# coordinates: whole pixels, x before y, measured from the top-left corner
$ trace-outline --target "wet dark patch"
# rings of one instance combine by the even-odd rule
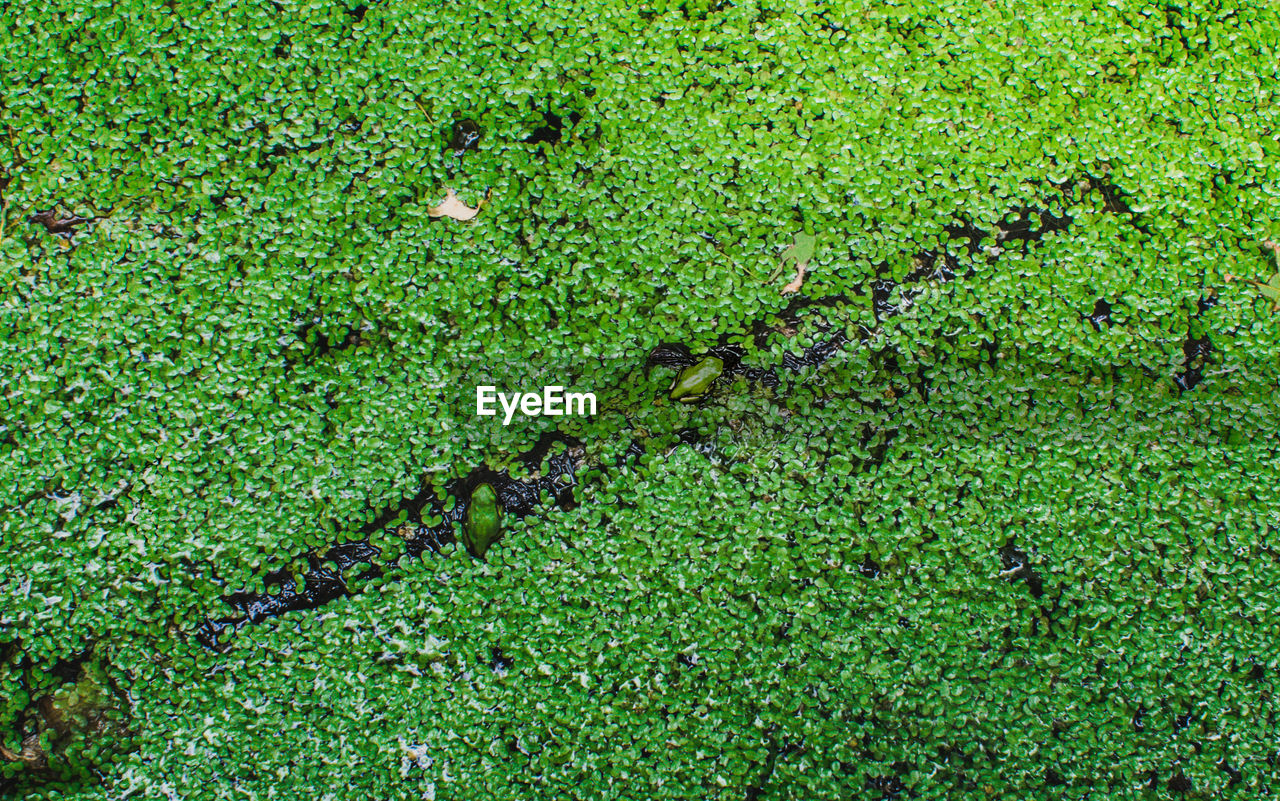
[[[491,657],[489,663],[489,667],[495,672],[509,670],[514,664],[514,660],[504,654],[503,649],[494,646],[491,650]]]
[[[1159,789],[1159,771],[1152,769],[1146,773],[1147,779],[1146,786],[1150,791],[1155,791]]]
[[[958,256],[947,249],[927,249],[914,254],[913,261],[916,267],[900,280],[889,275],[889,265],[878,265],[877,276],[870,284],[873,311],[877,322],[900,314],[920,292],[909,285],[924,282],[949,282],[961,277],[970,277],[974,271],[972,267],[962,271]],[[1018,236],[1013,238],[1021,240],[1024,251],[1047,230],[1042,225],[1053,225],[1052,230],[1064,230],[1071,222],[1069,217],[1058,218],[1042,210],[1028,208],[1012,213],[1016,220],[1026,219],[1026,225],[1017,229]],[[970,256],[978,254],[988,233],[974,225],[968,218],[959,217],[956,222],[944,228],[949,241],[963,242],[964,251]],[[1041,216],[1041,224],[1033,227],[1030,216],[1034,212]],[[994,263],[999,256],[992,254],[987,257],[988,262]],[[898,297],[896,304],[890,301],[896,288]]]
[[[1005,221],[998,228],[996,236],[998,242],[1040,242],[1047,233],[1067,231],[1073,220],[1069,214],[1055,215],[1045,210],[1032,207],[1024,207],[1007,216]]]
[[[981,244],[987,233],[976,226],[969,219],[960,218],[954,223],[943,228],[950,240],[963,240],[966,251],[971,257],[981,251]]]
[[[1031,565],[1028,554],[1017,546],[1016,540],[1010,540],[998,550],[1002,568],[1002,573],[1011,583],[1021,580],[1025,581],[1031,596],[1038,599],[1043,596],[1044,592],[1042,579],[1037,572]]]
[[[206,621],[197,632],[197,638],[204,646],[217,649],[219,634],[287,612],[315,609],[350,592],[342,574],[360,564],[370,565],[357,579],[384,575],[376,562],[381,553],[368,542],[372,533],[394,527],[405,540],[408,556],[416,558],[455,542],[455,526],[464,521],[472,490],[485,482],[494,488],[505,516],[530,517],[540,512],[542,493],[548,494],[559,508],[570,509],[577,504],[572,490],[577,484],[576,475],[585,458],[580,441],[554,432],[543,435],[534,447],[517,457],[529,472],[536,473],[546,460],[547,470],[535,478],[515,480],[506,471],[496,472],[484,466],[473,469],[466,477],[445,484],[445,495],[455,501],[448,511],[431,486],[425,486],[415,497],[386,509],[359,530],[363,538],[331,546],[323,556],[307,554],[308,570],[300,583],[286,570],[265,575],[266,593],[241,592],[225,596],[224,601],[236,614]],[[726,375],[739,375],[772,387],[781,384],[775,369],[750,367],[742,364],[746,351],[738,345],[721,344],[706,351],[724,361]],[[819,365],[839,351],[848,339],[842,333],[806,349],[802,356],[785,358],[782,369],[795,371]],[[678,343],[668,343],[654,347],[646,361],[646,370],[656,365],[679,369],[697,360],[688,347]],[[715,453],[714,443],[704,442],[695,429],[690,428],[677,432],[680,442],[711,458]],[[634,440],[617,461],[621,465],[645,452],[642,444]],[[548,458],[553,445],[563,443],[567,449]],[[438,516],[440,524],[428,527],[421,521]],[[887,443],[874,455],[873,459],[882,459]],[[333,347],[318,346],[319,355]]]
[[[451,125],[449,140],[449,146],[457,157],[461,157],[467,152],[478,148],[483,132],[479,125],[473,120],[468,118],[456,121]]]
[[[1134,730],[1138,732],[1144,731],[1146,727],[1145,722],[1145,718],[1147,711],[1145,706],[1140,705],[1135,711],[1131,720],[1131,724]]]
[[[908,789],[898,776],[881,775],[867,778],[866,785],[868,789],[879,793],[879,799],[896,799]]]
[[[900,312],[901,308],[898,304],[891,303],[890,299],[898,284],[894,281],[887,279],[874,279],[871,284],[873,309],[877,320],[893,316]]]
[[[849,340],[844,334],[836,334],[835,336],[817,344],[811,345],[797,356],[791,353],[782,353],[782,369],[798,372],[809,367],[818,367],[844,349]]]
[[[360,23],[365,17],[369,7],[363,4],[359,4],[351,8],[346,9],[345,13],[355,21]]]
[[[775,727],[771,726],[769,730],[769,743],[763,765],[759,765],[760,771],[759,776],[753,784],[747,788],[744,798],[748,801],[757,801],[764,797],[767,788],[771,782],[775,772],[778,760],[782,757],[791,755],[802,750],[801,744],[794,742],[785,742],[780,744],[775,737]]]
[[[816,368],[840,352],[850,340],[841,332],[807,348],[799,355],[788,353],[784,354],[780,368],[752,367],[743,362],[747,350],[738,345],[722,344],[713,347],[696,357],[688,347],[680,343],[663,343],[650,350],[644,366],[646,375],[653,366],[660,366],[678,370],[693,364],[710,355],[720,359],[724,365],[722,375],[716,382],[721,382],[736,376],[743,376],[747,381],[771,388],[781,387],[782,382],[778,371],[797,372],[809,368]]]
[[[694,364],[697,360],[688,347],[680,343],[663,343],[653,348],[650,352],[644,365],[646,372],[653,366],[661,366],[675,369],[679,369]]]
[[[1193,783],[1180,771],[1169,779],[1166,786],[1169,792],[1173,793],[1184,794],[1191,792],[1193,789]]]
[[[915,254],[914,261],[921,265],[906,276],[905,282],[934,281],[946,282],[955,280],[959,272],[959,260],[949,252],[928,250]]]
[[[72,656],[58,659],[50,669],[52,675],[64,683],[77,681],[80,677],[84,665],[92,656],[95,647],[91,644],[81,652]]]
[[[1218,769],[1228,774],[1229,778],[1228,782],[1228,786],[1233,786],[1242,782],[1243,778],[1242,773],[1231,765],[1226,759],[1222,759],[1217,764]]]
[[[879,577],[882,572],[881,566],[869,556],[865,556],[858,569],[860,574],[865,577],[874,579]]]
[[[646,451],[644,447],[639,441],[633,440],[623,452],[619,455],[615,461],[615,466],[620,467],[625,464],[644,455]]]
[[[317,554],[309,554],[306,558],[309,567],[300,584],[287,569],[266,574],[263,581],[268,591],[261,593],[236,593],[226,597],[225,602],[241,614],[236,618],[224,619],[219,623],[234,623],[240,621],[254,623],[289,612],[313,609],[350,593],[341,572],[329,566]],[[203,634],[203,628],[197,635],[204,644]]]
[[[364,343],[360,329],[354,326],[347,327],[334,337],[317,329],[322,320],[315,320],[299,326],[296,330],[297,337],[309,346],[311,358],[323,358],[331,353],[347,351]]]
[[[1113,307],[1106,300],[1098,299],[1095,304],[1093,311],[1086,317],[1096,330],[1100,332],[1103,326],[1112,324],[1112,315]]]
[[[1193,714],[1189,710],[1188,712],[1178,715],[1174,718],[1173,726],[1173,730],[1175,733],[1183,730],[1189,727],[1193,719]]]
[[[1210,338],[1206,335],[1199,337],[1189,337],[1183,344],[1184,361],[1183,365],[1184,369],[1175,376],[1175,381],[1180,391],[1186,392],[1193,389],[1203,380],[1203,369],[1208,364],[1208,360],[1213,348]]]
[[[325,143],[319,142],[313,142],[306,145],[292,147],[279,143],[266,150],[261,151],[258,156],[257,166],[261,169],[274,171],[275,166],[271,163],[275,160],[285,159],[297,153],[313,153],[319,151]],[[211,202],[217,207],[223,207],[228,196],[224,194],[211,198]]]
[[[724,365],[724,376],[731,376],[739,374],[744,370],[743,360],[747,353],[746,349],[736,345],[728,344],[729,337],[723,336],[719,344],[708,349],[704,355],[720,358]]]
[[[779,334],[792,335],[807,321],[799,313],[805,309],[815,307],[832,309],[853,303],[856,300],[842,293],[830,296],[816,297],[796,295],[777,316],[780,325],[772,324],[767,320],[756,320],[751,327],[751,335],[753,343],[757,350],[766,351],[770,348],[769,337]],[[815,324],[821,331],[826,331],[830,328],[819,319]],[[871,332],[863,327],[861,339],[866,339],[871,336]]]
[[[288,59],[291,57],[292,43],[292,39],[287,35],[282,35],[273,49],[273,55],[279,59]]]
[[[722,13],[728,4],[728,0],[717,0],[704,7],[699,3],[684,2],[680,8],[682,14],[686,20],[697,21],[705,21],[708,16],[716,15]]]
[[[677,431],[677,436],[680,443],[691,448],[705,456],[710,457],[714,455],[716,450],[715,444],[704,440],[701,436],[696,428],[685,428]]]
[[[524,141],[529,144],[546,143],[552,145],[558,144],[562,137],[566,119],[571,126],[576,126],[581,119],[581,115],[576,111],[568,113],[567,119],[551,112],[544,112],[544,125],[537,127]]]
[[[1104,208],[1107,212],[1121,217],[1130,225],[1144,234],[1150,236],[1151,232],[1149,227],[1142,216],[1132,210],[1132,197],[1112,183],[1087,175],[1087,179],[1092,189],[1097,191],[1103,196]]]

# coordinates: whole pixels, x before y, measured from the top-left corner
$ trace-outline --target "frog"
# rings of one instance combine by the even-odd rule
[[[708,356],[685,368],[677,376],[670,387],[670,399],[691,404],[701,400],[708,394],[709,387],[723,374],[724,361],[716,356]]]
[[[502,508],[494,488],[487,482],[476,487],[471,494],[462,529],[463,542],[469,552],[476,558],[483,559],[488,549],[500,536],[502,524]]]

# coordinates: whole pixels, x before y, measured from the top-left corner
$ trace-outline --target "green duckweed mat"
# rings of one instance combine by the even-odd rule
[[[1280,791],[1277,742],[1280,317],[1273,240],[1280,240],[1280,10],[1249,2],[945,3],[571,0],[557,3],[17,2],[0,11],[0,795],[37,799],[1259,799]],[[531,391],[553,383],[596,393],[594,417],[476,417],[478,384]],[[498,486],[501,536],[479,560],[459,544],[479,484]],[[667,396],[681,370],[712,352],[727,366],[681,404]],[[449,189],[475,218],[438,215]]]

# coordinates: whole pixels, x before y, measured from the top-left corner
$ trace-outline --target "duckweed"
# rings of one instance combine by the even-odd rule
[[[1276,8],[1241,2],[1075,2],[1027,14],[979,0],[928,8],[850,0],[811,5],[761,2],[486,4],[86,2],[60,8],[19,0],[0,34],[0,795],[24,798],[1015,798],[1263,798],[1276,789],[1275,484],[1280,356],[1270,243],[1280,239]],[[505,428],[473,414],[477,384],[524,390],[555,384],[597,393],[594,417],[518,417]],[[666,400],[670,378],[711,357],[722,362],[714,392],[696,405]],[[430,216],[447,187],[484,211],[465,223]],[[784,296],[778,264],[805,260],[803,286]]]

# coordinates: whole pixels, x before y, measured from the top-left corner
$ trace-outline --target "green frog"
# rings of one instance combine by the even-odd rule
[[[495,490],[491,485],[484,483],[475,488],[471,495],[462,530],[463,542],[471,554],[478,558],[483,558],[488,549],[500,536],[502,521],[502,509]]]
[[[724,367],[723,359],[713,356],[708,356],[681,371],[673,382],[670,391],[670,399],[688,403],[698,402],[707,394],[710,387],[722,374]]]

